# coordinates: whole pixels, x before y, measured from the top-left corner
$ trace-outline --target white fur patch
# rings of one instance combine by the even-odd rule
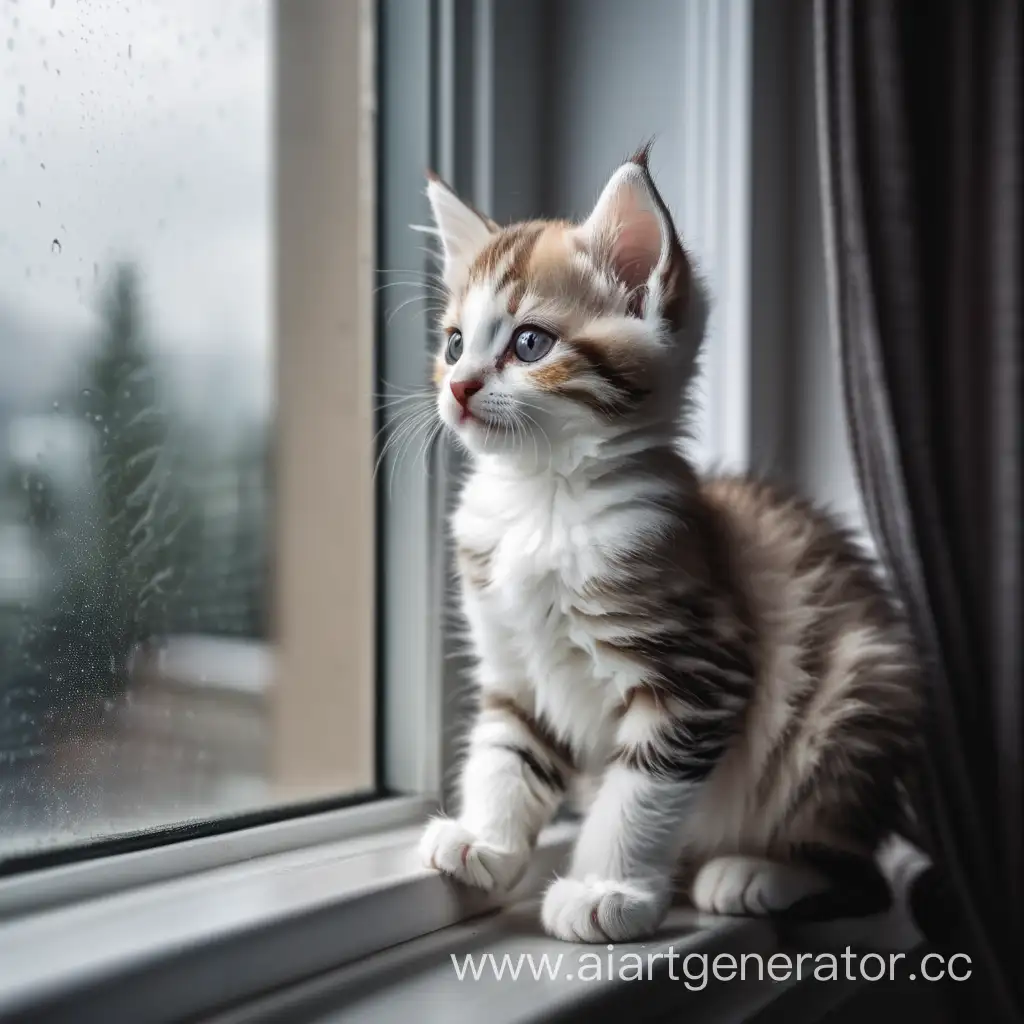
[[[469,266],[478,253],[482,251],[492,236],[492,228],[450,189],[439,181],[431,180],[426,188],[444,255],[443,276],[448,287],[454,289],[462,285]]]
[[[633,701],[620,723],[616,735],[616,743],[624,748],[640,747],[656,739],[666,716],[665,712],[648,700],[642,697]]]
[[[692,900],[696,908],[706,912],[726,915],[763,916],[786,909],[804,897],[828,888],[828,880],[807,866],[781,863],[761,858],[741,856],[722,856],[706,862],[697,874],[692,887]]]
[[[554,937],[570,942],[598,943],[635,940],[650,935],[657,927],[667,910],[669,899],[667,892],[627,882],[596,879],[559,878],[550,886],[543,901],[542,922],[546,931]]]
[[[423,863],[455,878],[467,885],[487,891],[493,890],[506,891],[512,888],[525,871],[528,864],[530,851],[528,845],[514,849],[503,849],[482,841],[458,822],[445,818],[437,818],[429,825],[420,842],[420,852]]]

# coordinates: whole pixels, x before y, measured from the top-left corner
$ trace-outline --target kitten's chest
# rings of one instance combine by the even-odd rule
[[[577,610],[580,590],[599,568],[595,564],[595,553],[587,543],[584,523],[539,501],[505,504],[500,514],[492,504],[485,514],[467,510],[456,538],[461,545],[488,539],[478,550],[486,551],[487,582],[481,587],[470,586],[466,602],[475,642],[489,669],[520,689],[523,701],[581,755],[594,754],[605,746],[609,712],[621,699],[620,689],[601,663],[594,640]]]
[[[607,628],[599,595],[617,566],[637,555],[639,538],[655,527],[653,509],[636,500],[638,493],[607,489],[599,482],[544,478],[508,482],[479,475],[468,482],[452,525],[456,543],[462,554],[466,614],[485,678],[491,677],[517,690],[534,711],[581,755],[600,763],[614,732],[615,712],[629,688],[640,682],[640,667],[617,656],[597,631]]]
[[[480,580],[487,604],[504,617],[510,627],[535,635],[538,627],[548,632],[570,632],[579,595],[606,570],[605,554],[595,535],[602,511],[563,483],[547,481],[529,486],[503,486],[500,482],[474,488],[468,492],[454,521],[455,538],[460,550],[470,552],[482,571]]]
[[[586,488],[545,481],[531,486],[503,487],[499,482],[468,489],[454,522],[455,540],[461,550],[472,552],[472,561],[482,572],[469,584],[467,602],[477,643],[485,648],[481,653],[505,668],[518,664],[540,707],[552,721],[571,721],[573,728],[596,729],[611,708],[618,703],[631,681],[622,677],[622,666],[610,663],[592,632],[592,602],[586,596],[609,571],[609,557],[622,553],[623,525],[609,522],[608,503]]]

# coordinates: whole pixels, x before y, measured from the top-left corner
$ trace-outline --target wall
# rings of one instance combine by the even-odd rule
[[[681,233],[690,243],[700,224],[687,223],[684,166],[684,126],[679,97],[682,89],[681,58],[685,16],[679,0],[644,0],[637,4],[611,0],[560,0],[552,5],[547,60],[550,77],[546,115],[547,138],[543,212],[550,216],[579,218],[587,215],[612,171],[648,140],[655,139],[649,165]],[[701,385],[695,422],[696,443],[690,450],[704,462],[713,456],[716,409]]]
[[[818,137],[814,98],[813,28],[809,3],[801,3],[805,15],[798,20],[794,58],[798,84],[794,98],[795,137],[794,142],[795,203],[790,223],[793,251],[790,288],[794,347],[793,369],[795,385],[794,419],[790,428],[790,471],[803,490],[826,502],[853,523],[863,522],[844,414],[838,355],[830,329],[825,274],[825,259],[818,160]]]
[[[860,512],[844,420],[837,362],[829,330],[817,165],[811,2],[757,1],[753,35],[751,224],[755,235],[751,249],[751,453],[755,465],[829,505],[849,520],[859,521]],[[687,209],[684,138],[682,94],[685,14],[682,0],[560,0],[550,6],[543,55],[527,73],[543,75],[538,114],[541,212],[561,217],[586,214],[611,170],[641,142],[656,137],[650,166],[685,239],[694,233],[678,214]],[[728,303],[728,293],[715,298]]]
[[[681,85],[679,60],[683,26],[682,5],[676,0],[645,0],[637,4],[611,0],[562,0],[552,6],[550,73],[549,169],[545,194],[545,212],[559,217],[587,214],[612,170],[648,139],[656,138],[651,160],[652,171],[664,187],[664,196],[673,212],[682,209],[682,126],[675,100]]]

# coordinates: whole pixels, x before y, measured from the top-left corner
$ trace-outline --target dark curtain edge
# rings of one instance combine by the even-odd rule
[[[863,215],[855,183],[844,170],[844,145],[857,149],[852,127],[853,68],[849,47],[852,13],[851,0],[814,0],[815,83],[829,318],[832,343],[840,359],[843,395],[858,483],[870,529],[887,572],[896,584],[917,634],[926,673],[946,687],[922,568],[915,554],[919,549],[905,489],[906,478],[892,414],[880,374],[879,341],[871,269],[865,256]],[[1022,1019],[1013,992],[980,915],[941,796],[933,790],[936,772],[931,749],[925,750],[927,781],[916,797],[935,856],[948,883],[986,977],[994,1005],[1006,1021]],[[859,328],[870,351],[866,366],[855,366],[848,337]],[[967,776],[962,744],[958,736],[953,749],[942,752],[957,762],[952,775],[963,781]],[[888,510],[881,508],[881,489],[872,471],[886,473]],[[964,783],[956,801],[977,813],[968,787]],[[946,722],[946,734],[957,737],[956,722]],[[866,388],[871,395],[870,416],[862,393]],[[859,303],[864,307],[859,318],[855,307]]]

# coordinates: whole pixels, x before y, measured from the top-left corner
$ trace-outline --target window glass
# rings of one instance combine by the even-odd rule
[[[264,0],[153,0],[125,2],[33,0],[0,4],[0,857],[265,806],[274,796],[272,517],[274,416],[272,264],[272,5]],[[337,780],[313,777],[291,797],[331,792]]]

